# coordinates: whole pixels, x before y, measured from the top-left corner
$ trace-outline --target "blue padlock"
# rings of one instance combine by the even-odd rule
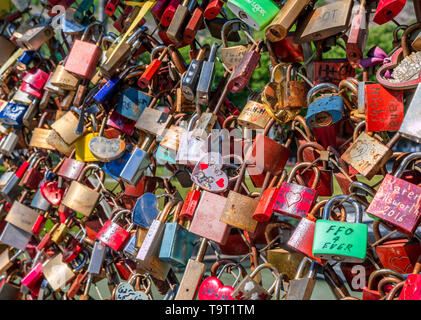
[[[124,182],[133,185],[137,185],[146,170],[150,164],[150,154],[140,148],[136,147],[133,151],[120,174],[120,176]]]
[[[339,95],[339,88],[333,84],[329,83],[322,83],[315,86],[308,92],[307,98],[308,108],[306,118],[306,123],[309,127],[316,128],[331,126],[341,120],[343,116],[343,106],[344,102],[343,97]],[[317,97],[318,94],[323,94],[319,97]]]
[[[161,146],[160,145],[157,149],[156,154],[157,164],[160,165],[164,165],[167,163],[175,164],[178,162],[174,159],[176,159],[177,153],[171,150],[165,148]]]
[[[149,228],[154,219],[156,219],[159,213],[158,204],[158,199],[154,194],[150,193],[145,193],[140,197],[139,197],[137,201],[133,210],[133,216],[132,221],[137,225],[144,228]]]
[[[188,261],[192,257],[194,243],[197,237],[195,234],[191,233],[178,221],[177,222],[178,216],[177,212],[174,216],[174,220],[170,223],[166,223],[159,254],[159,258],[163,261],[178,266],[186,266]],[[176,212],[181,210],[178,211],[176,207]],[[180,204],[181,209],[182,204]]]
[[[22,125],[23,118],[27,108],[27,106],[15,103],[9,102],[0,112],[0,123],[7,125],[18,126]]]
[[[115,77],[107,81],[98,91],[93,97],[94,101],[97,103],[102,104],[111,99],[113,94],[114,94],[121,80],[121,78]]]
[[[119,114],[129,119],[136,121],[138,119],[145,108],[148,107],[153,97],[141,91],[137,90],[133,88],[128,88],[130,89],[124,90],[117,105],[116,110]]]
[[[17,60],[17,64],[23,66],[27,67],[29,65],[33,58],[36,51],[30,50],[26,50],[21,54]]]
[[[119,179],[120,175],[121,172],[129,159],[131,155],[130,153],[126,152],[125,152],[122,157],[119,158],[109,162],[104,163],[103,170],[112,177],[117,180]]]

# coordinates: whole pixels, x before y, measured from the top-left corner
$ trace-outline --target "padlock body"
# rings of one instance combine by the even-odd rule
[[[314,239],[312,252],[314,256],[323,259],[359,263],[364,261],[366,257],[367,243],[367,238],[368,226],[362,223],[351,223],[323,220],[317,220],[316,222]]]
[[[85,79],[91,79],[94,75],[97,64],[102,53],[102,50],[95,44],[87,42],[82,41],[77,39],[74,43],[64,66],[65,70],[76,74]]]
[[[379,219],[395,227],[401,232],[411,235],[413,234],[421,221],[420,209],[421,203],[421,187],[407,182],[406,181],[387,174],[375,195],[366,212],[376,219]]]
[[[330,96],[326,97],[322,97],[311,103],[308,107],[306,118],[306,124],[310,127],[323,127],[330,126],[336,123],[342,119],[343,107],[343,98],[340,96]]]
[[[421,254],[421,246],[417,240],[411,241],[407,239],[393,239],[376,246],[375,249],[383,268],[394,270],[400,273],[405,274],[412,273],[416,262],[418,258]]]
[[[96,237],[97,240],[101,241],[108,246],[118,252],[122,250],[128,239],[129,239],[130,233],[116,223],[110,220],[108,220],[97,234]]]

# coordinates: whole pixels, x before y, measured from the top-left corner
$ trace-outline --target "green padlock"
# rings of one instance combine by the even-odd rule
[[[315,257],[328,260],[330,259],[343,262],[362,263],[366,257],[368,229],[367,225],[362,223],[362,217],[363,211],[361,205],[357,202],[344,195],[340,195],[330,199],[324,208],[323,214],[323,218],[316,221],[315,233],[312,252]],[[355,223],[351,223],[334,221],[329,220],[333,206],[342,202],[348,202],[354,207],[355,211],[356,219]]]
[[[228,0],[227,4],[229,9],[240,19],[254,29],[259,30],[259,31],[263,29],[273,20],[280,10],[279,6],[278,6],[271,0]]]

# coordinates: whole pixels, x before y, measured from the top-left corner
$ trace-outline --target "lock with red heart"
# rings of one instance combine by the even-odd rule
[[[40,191],[43,197],[50,203],[54,206],[58,206],[61,202],[65,191],[65,187],[60,187],[58,181],[50,181],[46,180],[41,183],[40,187]]]
[[[242,265],[238,264],[232,260],[219,260],[214,263],[211,269],[211,276],[205,279],[201,284],[198,291],[198,296],[199,300],[235,300],[231,295],[234,290],[234,288],[241,278],[245,278],[247,275],[246,271]],[[234,275],[232,268],[238,269],[238,273],[236,277],[235,283],[231,286],[223,284],[220,278],[225,270],[229,273]],[[220,266],[223,266],[221,270],[217,276],[217,272]]]

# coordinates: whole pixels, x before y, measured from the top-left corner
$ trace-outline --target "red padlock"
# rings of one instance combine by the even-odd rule
[[[403,238],[384,241],[380,243],[377,243],[382,237],[380,233],[380,221],[375,220],[373,223],[373,230],[377,244],[375,249],[383,268],[394,270],[400,273],[405,274],[413,272],[418,258],[421,256],[421,245],[417,239],[411,239]]]
[[[202,28],[203,24],[203,10],[199,5],[193,12],[191,17],[184,30],[183,37],[183,45],[187,45],[192,43],[194,40],[197,32]]]
[[[306,162],[302,162],[294,167],[290,173],[287,182],[283,182],[274,200],[273,211],[280,214],[290,216],[294,218],[300,219],[306,216],[310,212],[313,205],[316,201],[318,196],[318,192],[315,189],[320,180],[320,169],[316,166],[312,166],[315,176],[313,184],[310,188],[297,184],[291,183],[299,169],[305,168],[310,166],[313,164]]]
[[[224,3],[222,0],[211,0],[207,6],[204,11],[204,18],[208,20],[211,20],[217,17],[221,11],[223,7]]]
[[[194,214],[200,199],[201,193],[199,189],[197,188],[193,188],[195,189],[190,190],[186,196],[183,206],[180,213],[180,218],[185,221],[189,221],[193,219]]]
[[[181,4],[181,0],[171,0],[161,17],[160,22],[160,24],[164,27],[169,27],[174,16],[178,6]]]
[[[373,17],[373,21],[378,24],[381,25],[386,23],[390,21],[396,17],[401,11],[404,7],[406,3],[406,0],[380,0],[375,13]]]
[[[419,274],[421,270],[421,257],[420,255],[413,271],[413,274],[408,275],[403,285],[403,287],[399,297],[399,300],[421,300],[421,275]]]
[[[126,229],[120,226],[116,222],[121,216],[126,213],[132,214],[130,210],[124,209],[126,210],[121,210],[117,212],[113,212],[114,216],[112,220],[108,220],[97,234],[96,239],[102,242],[106,245],[118,252],[122,250],[130,237],[130,231],[134,225],[133,223]]]
[[[375,271],[370,275],[368,283],[363,289],[362,300],[380,300],[381,296],[380,289],[379,291],[380,285],[381,280],[377,282],[377,278],[382,277],[391,281],[398,283],[405,279],[403,277],[400,273],[393,270],[385,269],[381,269]],[[375,288],[377,283],[377,291]]]
[[[107,15],[108,16],[113,16],[117,8],[120,3],[120,0],[108,0],[108,1],[105,7],[105,12]]]
[[[164,59],[168,52],[168,47],[166,47],[162,52],[158,59],[153,59],[139,79],[137,83],[140,88],[147,88],[152,79],[157,73],[162,64],[162,60]],[[153,52],[152,54],[151,52],[151,58],[153,58]]]
[[[294,42],[294,33],[288,33],[286,37],[279,41],[270,43],[273,51],[276,56],[281,62],[290,63],[299,63],[304,62],[304,51],[301,45]]]
[[[170,0],[158,0],[155,5],[151,10],[151,14],[154,16],[157,21],[160,21],[165,9],[169,3]]]

